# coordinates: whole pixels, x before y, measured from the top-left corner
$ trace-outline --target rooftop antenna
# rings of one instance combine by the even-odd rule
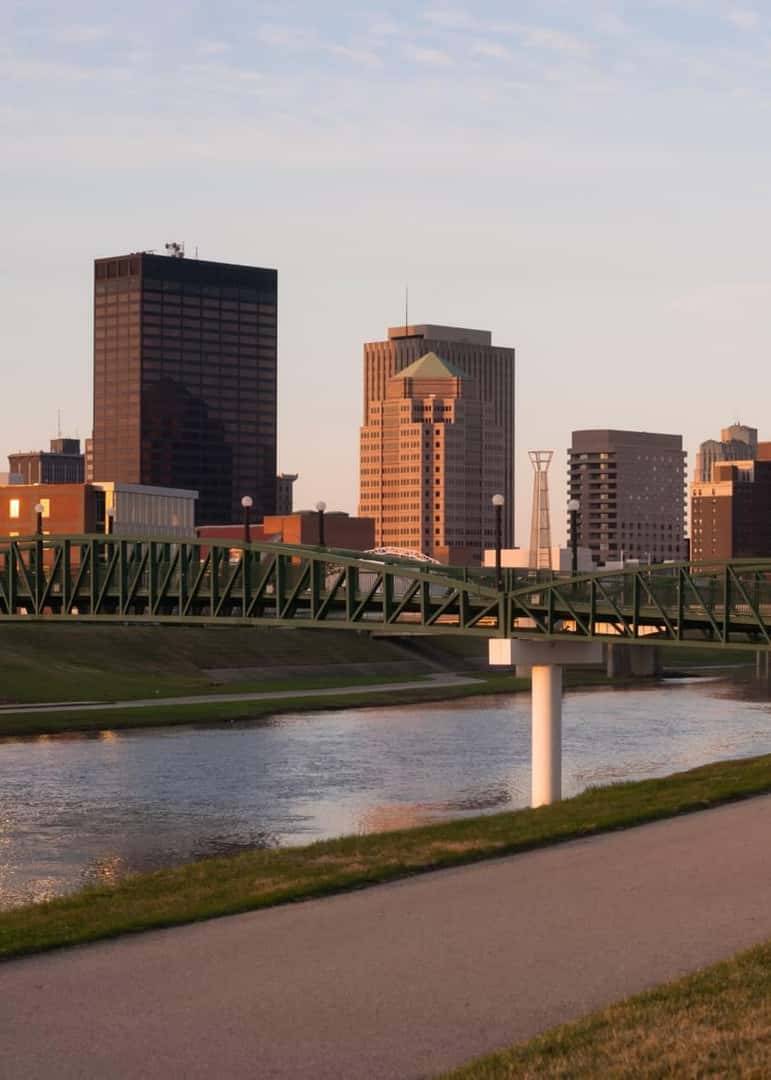
[[[405,287],[405,337],[408,336],[409,324],[408,310],[409,300],[409,289],[407,284]]]
[[[197,244],[196,243],[195,250],[195,259],[198,260],[199,256],[199,248]]]
[[[57,436],[60,440],[62,436],[61,419],[61,409],[57,409]]]

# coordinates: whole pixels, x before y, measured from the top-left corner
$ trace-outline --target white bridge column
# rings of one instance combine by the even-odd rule
[[[561,740],[562,666],[558,664],[535,664],[532,668],[532,684],[531,807],[537,807],[561,800],[562,756]]]
[[[532,742],[531,747],[531,807],[547,805],[561,798],[562,749],[561,740],[562,667],[566,664],[600,664],[604,661],[602,643],[584,640],[491,639],[489,643],[489,663],[494,666],[525,666],[531,669]]]

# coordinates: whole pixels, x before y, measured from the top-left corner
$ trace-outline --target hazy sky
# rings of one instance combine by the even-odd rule
[[[518,541],[527,544],[530,490],[528,448],[559,449],[552,471],[552,507],[561,528],[565,496],[564,450],[574,427],[614,426],[684,434],[691,459],[697,443],[739,417],[771,438],[764,411],[771,397],[771,266],[771,9],[711,0],[480,2],[471,5],[335,2],[106,3],[1,0],[0,5],[0,161],[2,229],[0,469],[11,449],[47,445],[61,407],[66,433],[91,429],[91,259],[181,240],[203,257],[279,268],[280,469],[300,472],[296,502],[356,510],[363,345],[403,318],[403,286],[410,284],[410,320],[490,328],[495,341],[518,348]]]

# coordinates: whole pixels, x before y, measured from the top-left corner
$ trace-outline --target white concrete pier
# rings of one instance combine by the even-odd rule
[[[526,667],[531,669],[532,691],[531,782],[531,806],[536,807],[558,801],[562,796],[562,733],[561,729],[562,667],[566,664],[601,664],[603,660],[602,643],[583,640],[572,641],[558,640],[506,639],[491,639],[489,643],[489,661],[492,666]]]

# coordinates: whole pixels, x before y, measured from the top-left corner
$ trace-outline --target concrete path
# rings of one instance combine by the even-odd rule
[[[350,894],[0,965],[0,1077],[40,1078],[315,1078],[370,1080],[427,1077],[632,993],[712,962],[771,936],[771,797],[762,797],[716,810]]]
[[[386,692],[397,690],[461,686],[481,682],[478,678],[451,674],[430,674],[420,680],[312,689],[282,690],[225,694],[207,694],[173,697],[158,697],[112,702],[75,702],[20,704],[0,706],[0,716],[6,713],[62,712],[153,707],[172,705],[187,705],[232,702],[250,702],[369,693]]]

